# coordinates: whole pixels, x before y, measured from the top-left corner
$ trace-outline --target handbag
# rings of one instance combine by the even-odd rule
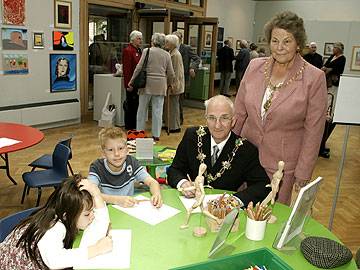
[[[134,89],[137,89],[144,88],[146,84],[146,79],[147,75],[146,68],[148,60],[150,48],[148,48],[146,56],[141,69],[140,71],[134,79],[132,85]]]

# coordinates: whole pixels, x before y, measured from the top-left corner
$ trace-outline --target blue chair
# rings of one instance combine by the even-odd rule
[[[16,213],[0,219],[0,244],[6,238],[15,227],[17,225],[23,220],[32,214],[37,208],[31,208]]]
[[[51,154],[45,154],[30,163],[28,166],[32,167],[32,171],[33,171],[37,168],[45,169],[49,169],[53,167],[52,156]],[[65,145],[71,149],[71,141],[73,136],[71,136],[58,142],[64,145]],[[72,175],[74,175],[72,168],[69,161],[68,161],[67,165]],[[72,152],[70,152],[69,160],[71,160],[72,156]]]
[[[29,188],[38,188],[38,194],[36,206],[38,206],[41,198],[42,187],[56,187],[60,185],[64,179],[68,177],[68,172],[67,165],[69,157],[71,152],[70,148],[60,143],[58,143],[55,148],[54,152],[52,156],[52,161],[53,165],[52,168],[43,170],[27,172],[22,175],[23,180],[25,183],[21,203],[23,204],[25,196]]]

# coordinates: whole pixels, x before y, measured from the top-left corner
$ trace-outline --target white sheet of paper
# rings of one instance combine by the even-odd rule
[[[111,205],[115,208],[147,223],[151,225],[155,225],[163,221],[172,217],[181,211],[177,209],[164,204],[163,204],[161,208],[157,208],[152,205],[150,201],[146,201],[144,202],[140,202],[133,207],[129,208],[125,208],[117,205]],[[150,199],[141,195],[140,195],[134,198],[139,199],[137,200]]]
[[[113,244],[113,248],[112,252],[97,256],[91,259],[85,261],[81,261],[73,268],[77,269],[126,269],[130,268],[131,246],[131,230],[110,230],[110,235],[112,236]],[[87,237],[83,237],[79,247],[88,246]]]
[[[10,138],[2,137],[0,139],[0,148],[16,144],[20,142],[22,141],[15,140]]]
[[[180,199],[186,209],[188,209],[192,207],[192,205],[197,201],[193,198],[187,198],[183,196],[179,196]],[[224,194],[211,194],[209,195],[205,195],[205,197],[203,203],[204,208],[206,208],[207,204],[207,202],[213,199],[215,199]],[[191,212],[193,213],[199,213],[201,212],[200,207],[198,207]],[[229,196],[227,193],[225,196]]]

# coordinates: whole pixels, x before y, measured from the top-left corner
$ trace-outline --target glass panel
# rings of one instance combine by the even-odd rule
[[[121,62],[122,49],[128,44],[129,34],[131,31],[131,15],[130,10],[91,4],[88,11],[89,16],[88,19],[89,23],[88,27],[89,37],[89,50],[88,48],[89,56],[89,63],[88,70],[89,74],[88,91],[88,109],[93,109],[93,82],[94,74],[103,73],[103,74],[112,73],[116,73],[115,64]]]
[[[191,5],[195,6],[199,6],[200,7],[201,6],[201,2],[203,1],[200,0],[191,0]]]

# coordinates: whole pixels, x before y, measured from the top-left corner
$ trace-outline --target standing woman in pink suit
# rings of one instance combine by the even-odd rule
[[[271,56],[253,59],[246,70],[235,100],[235,116],[237,121],[233,131],[245,138],[258,147],[260,161],[270,178],[277,169],[278,161],[282,160],[285,162],[284,175],[278,196],[278,201],[290,205],[292,190],[297,191],[310,180],[316,163],[324,127],[327,105],[327,92],[324,72],[307,63],[301,56],[299,52],[305,47],[306,35],[302,18],[291,12],[287,11],[278,14],[265,25],[264,30],[271,52]]]

